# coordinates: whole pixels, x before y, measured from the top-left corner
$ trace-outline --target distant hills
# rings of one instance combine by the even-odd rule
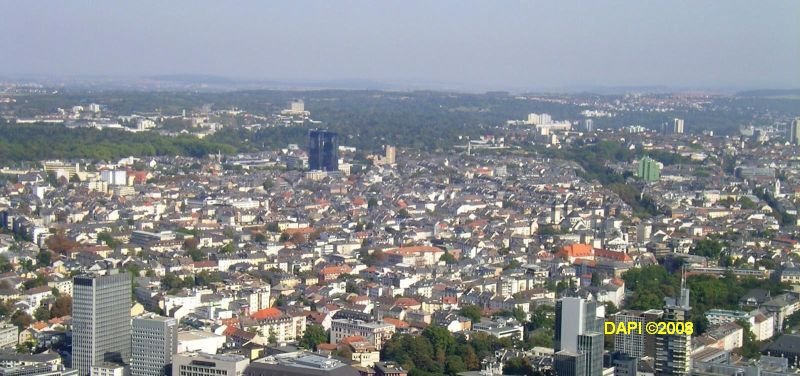
[[[577,84],[558,86],[528,87],[522,84],[515,87],[492,87],[488,85],[450,82],[401,80],[377,80],[353,78],[331,79],[285,79],[237,77],[208,74],[179,73],[181,74],[159,74],[140,76],[70,76],[62,77],[54,75],[12,75],[0,74],[0,83],[39,84],[45,86],[98,90],[113,89],[147,91],[180,90],[201,91],[261,90],[333,90],[432,91],[481,93],[499,90],[512,93],[532,94],[581,95],[621,95],[633,93],[650,94],[665,94],[689,92],[704,92],[748,98],[771,98],[800,99],[800,89],[756,89],[742,90],[744,87],[723,87],[711,88],[656,85],[588,85]]]
[[[279,80],[234,78],[222,76],[191,74],[172,74],[168,75],[158,75],[146,77],[150,80],[165,83],[170,83],[180,85],[203,85],[220,88],[231,89],[249,89],[258,88],[281,89],[357,89],[378,90],[391,89],[392,85],[376,81],[359,79],[321,80]]]
[[[737,92],[735,96],[744,97],[795,97],[800,98],[800,89],[764,89],[760,90],[752,90]]]

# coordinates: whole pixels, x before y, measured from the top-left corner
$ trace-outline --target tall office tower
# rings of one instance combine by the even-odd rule
[[[642,329],[642,333],[633,333],[614,335],[614,351],[623,354],[636,358],[640,358],[646,356],[655,357],[655,336],[646,334],[644,330],[647,323],[653,321],[659,321],[663,315],[663,310],[652,309],[645,311],[640,311],[624,310],[612,315],[614,322],[617,326],[621,323],[625,323],[626,327],[628,322],[637,322]]]
[[[395,164],[396,160],[396,148],[395,146],[385,145],[385,163],[388,164]]]
[[[153,314],[142,316],[134,318],[132,322],[132,351],[130,371],[130,376],[146,376],[169,375],[170,373],[173,355],[177,353],[177,342],[178,326],[174,318],[160,316]]]
[[[310,170],[338,171],[338,139],[336,133],[326,130],[311,130],[309,133],[309,164]]]
[[[294,99],[290,104],[290,110],[293,112],[297,113],[301,113],[305,111],[304,106],[304,101],[300,99]]]
[[[679,334],[657,334],[655,338],[656,349],[655,364],[656,375],[689,375],[691,370],[691,335],[687,334]],[[682,278],[682,284],[680,294],[677,300],[672,298],[666,298],[662,321],[667,322],[688,322],[690,317],[689,289],[685,285],[685,278]]]
[[[603,332],[604,306],[600,305],[595,301],[587,301],[581,298],[568,297],[560,299],[556,304],[556,327],[554,345],[555,352],[554,359],[554,374],[560,376],[598,376],[603,374],[603,356],[604,336]]]
[[[124,364],[129,361],[131,353],[131,279],[129,273],[109,270],[104,274],[89,274],[75,276],[73,282],[73,368],[78,370],[79,375],[88,375],[93,365],[108,362]]]
[[[790,140],[791,144],[798,145],[800,145],[800,117],[796,117],[792,122],[790,126]]]
[[[684,119],[674,118],[673,121],[673,133],[678,134],[683,134],[684,132]]]
[[[583,126],[584,130],[588,132],[592,132],[594,130],[593,119],[587,119],[583,120]]]

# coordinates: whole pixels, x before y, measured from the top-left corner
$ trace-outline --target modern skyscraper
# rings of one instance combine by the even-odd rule
[[[310,170],[334,171],[338,171],[338,138],[336,133],[326,130],[311,130],[309,133],[309,166]]]
[[[587,301],[581,298],[569,297],[560,299],[556,304],[556,326],[554,346],[556,352],[554,358],[554,374],[560,376],[598,376],[603,374],[603,354],[604,336],[603,332],[604,306],[600,305],[595,301]]]
[[[130,319],[131,301],[131,279],[128,273],[110,269],[105,275],[91,274],[75,276],[73,282],[73,368],[77,369],[80,375],[88,375],[92,366],[103,362],[128,363],[131,353],[131,323]]]
[[[655,368],[656,374],[668,376],[689,375],[691,370],[691,334],[676,334],[657,334],[655,339],[656,345]],[[670,298],[665,299],[664,315],[661,321],[668,322],[679,322],[684,323],[689,321],[691,308],[689,301],[689,290],[685,285],[685,277],[682,281],[681,291],[678,299]]]
[[[790,125],[790,140],[791,144],[798,145],[800,145],[800,117],[796,117],[792,122]]]
[[[173,355],[177,353],[177,338],[178,330],[177,321],[173,318],[151,314],[134,318],[132,322],[132,352],[130,372],[130,376],[148,376],[169,375],[170,373]]]
[[[583,122],[583,126],[584,130],[588,132],[592,132],[594,130],[593,119],[584,119]]]
[[[640,161],[637,171],[637,176],[647,182],[654,182],[660,180],[660,167],[659,162],[653,159],[648,156],[644,156]]]
[[[684,119],[674,118],[673,121],[673,133],[678,134],[683,134],[684,132]]]
[[[396,148],[395,146],[385,145],[385,163],[391,165],[396,163]]]
[[[636,358],[640,358],[646,356],[655,357],[655,336],[649,335],[642,331],[642,333],[635,332],[624,334],[619,334],[614,336],[614,351],[623,354]],[[644,328],[648,322],[660,320],[663,314],[662,310],[653,309],[645,311],[630,311],[626,310],[618,312],[612,316],[616,326],[623,322],[627,328],[627,323],[632,322],[638,323],[640,328]]]

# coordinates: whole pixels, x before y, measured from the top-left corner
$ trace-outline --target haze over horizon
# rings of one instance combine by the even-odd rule
[[[0,41],[5,55],[0,61],[0,76],[142,76],[192,74],[248,79],[291,81],[316,81],[359,80],[399,84],[453,86],[502,90],[571,87],[655,86],[709,88],[800,88],[800,1],[658,2],[627,1],[567,2],[511,1],[507,2],[445,1],[430,3],[415,0],[400,2],[341,1],[220,3],[203,1],[113,3],[80,1],[57,3],[41,1],[4,2],[0,9],[6,16],[0,27]]]

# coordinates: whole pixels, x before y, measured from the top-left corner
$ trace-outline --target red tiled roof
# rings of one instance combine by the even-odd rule
[[[473,229],[477,228],[478,227],[483,227],[488,225],[488,221],[484,219],[478,219],[468,223],[467,226]]]
[[[596,261],[592,260],[584,259],[576,259],[573,264],[576,265],[585,265],[593,267],[596,266]]]
[[[222,334],[229,337],[235,337],[247,340],[252,340],[256,335],[255,333],[251,333],[232,326],[228,326]]]
[[[443,296],[441,300],[442,300],[442,303],[449,304],[457,304],[457,298],[453,296]]]
[[[400,306],[407,307],[420,305],[420,303],[416,300],[412,298],[406,297],[400,297],[395,300],[395,305]]]
[[[586,244],[581,244],[578,243],[574,244],[567,245],[561,248],[557,254],[558,256],[565,257],[585,257],[593,255],[593,249],[590,245]]]
[[[267,308],[255,312],[251,314],[251,317],[256,320],[276,319],[282,316],[283,312],[276,308]]]
[[[128,174],[133,176],[134,177],[134,181],[138,183],[145,183],[147,180],[149,173],[148,171],[128,171]]]
[[[353,303],[360,301],[368,301],[369,299],[369,297],[365,295],[352,295],[354,296],[350,296],[347,300],[348,302]]]
[[[348,336],[341,339],[339,343],[344,344],[348,344],[359,342],[365,342],[367,341],[364,337],[356,335],[351,335],[353,336]]]
[[[284,230],[284,233],[288,235],[301,234],[305,235],[310,234],[314,232],[314,228],[310,227],[303,227],[301,228],[288,228]]]
[[[226,336],[230,336],[234,334],[236,332],[237,328],[233,326],[227,326],[225,330],[224,330],[222,334]]]
[[[204,261],[197,261],[192,263],[195,268],[213,268],[218,266],[218,262],[215,260],[208,260]]]
[[[320,274],[326,275],[327,274],[341,274],[350,273],[352,270],[349,266],[345,265],[331,265],[333,266],[328,266],[323,268],[320,270]]]
[[[603,249],[595,249],[594,251],[596,257],[600,257],[614,260],[619,261],[632,261],[632,258],[627,254],[623,252],[612,251]]]
[[[237,318],[232,318],[228,319],[222,319],[220,320],[222,325],[233,326],[239,325],[239,319]]]
[[[326,316],[326,315],[320,312],[312,311],[306,315],[307,319],[308,320],[316,324],[322,324]]]
[[[397,328],[405,328],[410,327],[408,323],[402,320],[386,317],[387,318],[383,318],[383,321],[389,324],[393,325]]]
[[[322,343],[317,345],[317,349],[319,350],[330,351],[336,350],[338,346],[335,344],[326,343]]]
[[[48,322],[53,325],[60,324],[62,324],[68,320],[72,319],[71,318],[71,315],[66,315],[64,316],[51,318]]]
[[[601,249],[597,249],[587,244],[575,244],[571,244],[563,247],[557,252],[557,256],[565,258],[574,258],[597,257],[627,262],[633,260],[627,253]]]

